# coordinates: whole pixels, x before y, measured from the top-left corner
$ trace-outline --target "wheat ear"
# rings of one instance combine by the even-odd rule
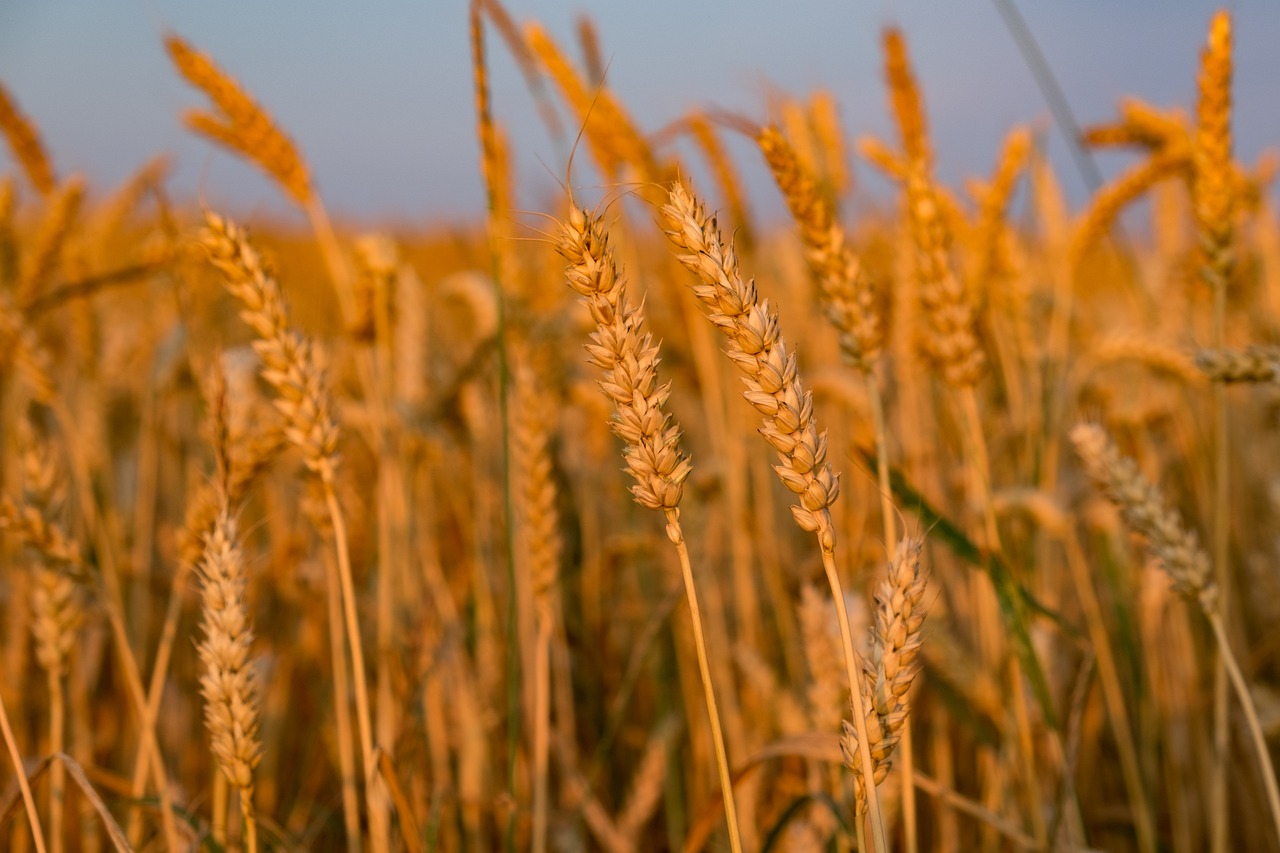
[[[6,88],[0,84],[0,131],[6,138],[15,160],[19,163],[31,184],[44,196],[52,194],[56,185],[56,178],[46,149],[33,122],[23,114]]]
[[[514,377],[514,419],[512,433],[512,464],[517,510],[517,532],[532,591],[536,631],[534,655],[533,834],[532,851],[542,853],[547,849],[549,793],[550,693],[550,647],[556,623],[556,587],[563,544],[560,534],[550,444],[556,415],[552,401],[539,386],[532,370],[526,363],[516,369]]]
[[[742,850],[734,793],[714,692],[693,573],[679,517],[679,505],[691,466],[679,445],[680,431],[664,408],[670,393],[670,384],[658,385],[659,348],[644,328],[644,309],[627,298],[625,279],[617,265],[600,218],[574,206],[561,228],[556,249],[569,262],[565,272],[569,285],[580,295],[597,327],[587,347],[590,362],[602,370],[600,388],[614,405],[615,413],[610,426],[626,445],[624,454],[627,470],[636,481],[630,490],[639,505],[665,514],[667,535],[676,548],[682,572],[715,753],[731,846],[736,853]]]
[[[1233,70],[1231,17],[1224,9],[1214,16],[1201,58],[1195,128],[1192,144],[1192,207],[1196,220],[1202,264],[1199,275],[1212,292],[1212,347],[1224,347],[1228,290],[1234,271],[1233,243],[1236,196],[1232,158],[1231,85]],[[1229,424],[1225,385],[1214,382],[1212,394],[1215,419],[1214,454],[1213,555],[1220,598],[1217,605],[1224,619],[1231,618],[1230,590]],[[1225,661],[1219,658],[1214,667],[1214,753],[1210,790],[1210,813],[1213,817],[1212,844],[1213,853],[1226,853],[1228,839],[1227,765],[1229,758],[1230,739]]]
[[[814,423],[812,397],[801,385],[795,353],[788,353],[776,312],[767,301],[759,300],[753,281],[742,279],[733,246],[724,242],[715,220],[683,184],[676,182],[661,212],[666,234],[677,250],[677,259],[699,279],[692,290],[710,311],[708,318],[729,340],[727,354],[743,374],[747,389],[743,395],[764,418],[759,431],[777,454],[780,464],[773,466],[784,484],[799,500],[790,509],[799,527],[817,536],[827,578],[837,607],[848,678],[861,747],[860,769],[865,779],[873,778],[873,759],[869,749],[859,675],[861,661],[853,641],[835,560],[836,536],[829,509],[839,494],[839,479],[826,460],[827,442]],[[874,784],[865,785],[875,850],[887,851],[882,817]]]
[[[909,691],[921,665],[918,658],[922,642],[922,628],[925,616],[923,601],[927,577],[921,566],[922,539],[908,537],[900,543],[890,563],[888,576],[876,592],[875,624],[872,630],[872,653],[864,662],[866,686],[871,702],[868,723],[877,784],[883,781],[890,768],[890,757],[907,729],[907,720],[910,708]],[[842,745],[846,762],[851,765],[857,760],[856,728],[845,722]]]
[[[197,50],[175,33],[165,36],[165,46],[175,67],[187,82],[204,93],[217,109],[216,114],[192,109],[184,115],[184,121],[191,130],[202,134],[246,158],[272,177],[298,204],[305,207],[314,193],[305,162],[293,142],[235,79],[225,72],[206,54]]]
[[[1255,383],[1274,382],[1280,374],[1280,347],[1254,345],[1241,350],[1225,348],[1219,349],[1202,349],[1195,354],[1194,364],[1213,381],[1223,383]]]
[[[1072,429],[1071,438],[1089,474],[1117,507],[1129,528],[1145,537],[1149,553],[1171,578],[1174,590],[1186,598],[1198,602],[1212,626],[1226,675],[1241,704],[1261,771],[1266,795],[1278,838],[1280,834],[1280,788],[1251,695],[1231,648],[1224,624],[1219,588],[1215,582],[1210,561],[1194,533],[1186,529],[1179,514],[1167,505],[1161,492],[1142,475],[1134,461],[1122,454],[1099,425],[1083,423]]]
[[[285,419],[284,434],[303,454],[304,462],[319,480],[332,527],[337,558],[344,625],[331,626],[340,633],[345,629],[351,660],[367,802],[371,815],[379,809],[373,785],[374,758],[367,681],[344,516],[335,494],[338,430],[330,412],[331,406],[319,353],[308,339],[289,328],[283,295],[276,279],[241,227],[215,214],[208,213],[200,241],[212,264],[221,272],[228,290],[244,305],[240,317],[259,335],[254,345],[262,361],[262,377],[277,392],[276,406]],[[337,696],[336,701],[347,701],[346,696]]]
[[[199,567],[202,582],[202,628],[205,635],[197,648],[205,669],[201,677],[201,692],[205,699],[205,724],[209,732],[211,748],[225,777],[238,789],[245,823],[249,853],[257,850],[256,822],[253,807],[253,772],[261,759],[262,747],[258,735],[258,693],[250,652],[253,637],[245,594],[247,581],[244,555],[239,542],[237,526],[224,492],[216,521],[206,541],[204,555]]]
[[[821,292],[827,315],[840,334],[841,346],[847,356],[864,372],[870,369],[878,355],[882,342],[882,323],[877,310],[875,292],[861,271],[859,261],[849,245],[844,229],[835,222],[831,208],[821,193],[813,177],[803,166],[793,147],[775,127],[765,127],[757,137],[757,142],[798,226],[808,263]]]

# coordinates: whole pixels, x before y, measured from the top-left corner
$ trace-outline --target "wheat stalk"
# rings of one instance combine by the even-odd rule
[[[1233,69],[1231,16],[1224,9],[1214,16],[1201,58],[1195,128],[1191,149],[1191,193],[1202,258],[1200,277],[1212,292],[1212,347],[1224,348],[1228,290],[1234,273],[1233,239],[1236,198],[1232,157],[1231,86]],[[1229,426],[1225,385],[1214,382],[1212,393],[1215,418],[1214,453],[1213,551],[1220,597],[1218,604],[1224,619],[1230,619],[1230,605]],[[1228,843],[1227,766],[1230,746],[1226,662],[1220,658],[1215,667],[1214,694],[1214,758],[1211,777],[1210,810],[1213,816],[1212,845],[1213,853],[1225,853]]]
[[[338,430],[330,412],[330,402],[319,352],[307,338],[289,328],[281,287],[244,231],[233,223],[209,211],[199,240],[211,263],[221,272],[228,290],[243,304],[241,319],[259,335],[253,346],[262,360],[261,376],[277,392],[276,406],[284,418],[283,434],[302,453],[305,465],[319,480],[332,529],[337,554],[343,625],[332,626],[340,633],[344,628],[350,653],[367,802],[371,815],[379,812],[381,804],[374,789],[373,741],[365,665],[357,612],[345,520],[335,492]],[[346,697],[338,696],[335,701],[346,701]]]
[[[716,222],[683,184],[676,181],[661,212],[666,235],[678,251],[677,259],[699,279],[692,290],[709,310],[708,320],[729,339],[728,356],[742,372],[747,389],[743,395],[764,418],[759,431],[776,453],[781,464],[773,466],[785,486],[799,499],[790,509],[799,527],[816,535],[840,623],[847,673],[861,745],[861,771],[864,778],[872,778],[874,765],[867,740],[858,672],[862,665],[853,642],[835,561],[836,536],[829,509],[839,494],[839,480],[826,460],[826,436],[818,432],[813,416],[813,400],[800,381],[796,356],[788,353],[775,309],[758,298],[753,281],[742,279],[733,247],[723,241]],[[874,783],[865,787],[876,851],[887,851],[883,824]]]
[[[636,482],[629,490],[639,505],[665,514],[667,536],[675,547],[680,561],[710,726],[731,846],[736,853],[742,850],[732,779],[717,708],[691,564],[680,521],[679,505],[691,467],[679,444],[680,431],[663,408],[670,394],[670,384],[658,385],[658,346],[644,329],[644,310],[627,299],[625,278],[618,267],[600,218],[574,206],[561,227],[555,248],[569,263],[565,273],[569,284],[581,296],[597,326],[587,347],[590,362],[603,371],[599,387],[614,404],[615,414],[609,426],[625,443],[624,457],[628,472]]]
[[[1185,598],[1198,603],[1212,626],[1225,673],[1242,707],[1262,774],[1265,792],[1278,839],[1280,835],[1280,787],[1250,692],[1231,649],[1225,628],[1220,594],[1211,563],[1194,532],[1187,530],[1179,514],[1168,506],[1160,490],[1144,477],[1133,460],[1123,455],[1099,425],[1083,423],[1072,429],[1071,438],[1089,474],[1118,508],[1127,526],[1147,539],[1148,552],[1171,578],[1173,589]]]

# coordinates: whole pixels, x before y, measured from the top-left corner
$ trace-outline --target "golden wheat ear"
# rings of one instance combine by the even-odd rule
[[[189,129],[238,154],[256,165],[276,181],[282,190],[302,207],[307,207],[314,193],[308,168],[295,143],[237,81],[218,66],[210,56],[197,50],[174,32],[165,36],[166,49],[176,69],[187,82],[204,93],[216,108],[213,113],[196,110],[185,112],[183,119]]]
[[[8,90],[0,83],[0,134],[4,135],[16,161],[21,167],[29,182],[44,196],[52,195],[57,182],[50,158],[35,125],[20,109]]]

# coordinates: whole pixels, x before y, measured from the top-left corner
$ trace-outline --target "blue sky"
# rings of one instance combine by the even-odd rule
[[[181,197],[203,191],[210,200],[246,212],[287,211],[278,193],[255,171],[184,131],[177,116],[203,100],[170,70],[160,40],[171,28],[208,52],[252,91],[301,145],[328,205],[339,217],[433,223],[481,212],[464,0],[384,0],[368,3],[226,0],[216,3],[1,0],[0,5],[0,78],[40,128],[61,173],[82,171],[104,192],[158,151],[176,158],[173,187]],[[992,0],[841,0],[698,0],[592,3],[562,0],[508,0],[516,19],[538,19],[563,45],[573,45],[574,17],[583,10],[594,16],[610,66],[609,81],[645,129],[656,129],[695,105],[713,105],[764,119],[771,89],[800,94],[822,86],[836,93],[847,133],[891,135],[880,71],[879,31],[888,22],[902,26],[923,85],[943,179],[952,183],[989,171],[1004,132],[1015,122],[1047,121],[1048,111]],[[1160,105],[1192,105],[1198,55],[1214,5],[1170,0],[1016,0],[1083,124],[1111,117],[1120,96],[1131,93]],[[1280,77],[1280,3],[1241,0],[1233,5],[1237,27],[1237,151],[1247,162],[1280,140],[1280,114],[1272,92]],[[500,39],[489,37],[496,114],[515,142],[521,205],[535,209],[553,192],[564,165]],[[769,211],[779,206],[760,162],[748,145],[735,147],[757,204]],[[1074,199],[1083,198],[1082,186],[1056,134],[1050,150]],[[1101,162],[1109,172],[1126,162],[1113,154]],[[867,167],[856,172],[876,192]],[[7,150],[0,152],[0,168],[10,167]]]

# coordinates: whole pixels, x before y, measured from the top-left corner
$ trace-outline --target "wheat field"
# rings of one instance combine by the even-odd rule
[[[835,92],[781,97],[758,117],[694,110],[663,128],[640,128],[608,82],[600,33],[583,17],[572,48],[489,0],[470,2],[477,163],[489,215],[461,229],[365,233],[332,223],[299,140],[217,60],[176,32],[163,35],[173,73],[189,84],[185,127],[261,171],[306,227],[173,201],[163,157],[114,190],[58,170],[41,138],[39,107],[0,84],[0,124],[15,168],[0,177],[0,721],[5,747],[0,845],[12,851],[853,851],[1280,851],[1280,795],[1270,749],[1280,736],[1280,466],[1272,470],[1280,413],[1280,224],[1272,191],[1277,156],[1242,164],[1233,154],[1233,18],[1219,11],[1184,68],[1196,102],[1166,109],[1129,97],[1081,131],[1084,146],[1128,151],[1128,168],[1073,209],[1045,153],[1045,126],[1010,127],[989,174],[953,188],[937,180],[928,99],[902,31],[882,31],[884,105],[897,134],[846,139]],[[489,61],[499,52],[515,60],[540,111],[573,139],[560,193],[541,210],[517,209],[513,139],[489,102]],[[790,221],[764,228],[745,175],[770,175]],[[891,204],[860,206],[861,173],[879,173],[895,188]],[[746,138],[754,157],[729,155]]]

